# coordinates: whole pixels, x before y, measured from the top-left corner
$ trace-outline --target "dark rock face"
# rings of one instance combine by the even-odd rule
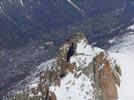
[[[75,52],[75,48],[73,43],[72,43],[67,53],[67,62],[69,62],[71,56],[74,55]]]

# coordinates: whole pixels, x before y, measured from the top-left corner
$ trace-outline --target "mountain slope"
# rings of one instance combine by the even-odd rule
[[[51,30],[59,29],[55,32],[59,32],[58,30],[62,30],[62,28],[72,27],[78,27],[77,25],[85,23],[86,24],[84,21],[88,22],[89,20],[90,22],[89,18],[94,18],[101,15],[109,13],[114,14],[114,16],[113,17],[119,21],[121,21],[114,26],[124,23],[124,19],[125,20],[127,24],[131,19],[134,16],[132,12],[134,8],[133,5],[133,1],[129,0],[128,1],[124,0],[108,0],[110,1],[104,0],[103,1],[97,0],[61,0],[55,0],[57,1],[51,0],[1,0],[0,3],[0,10],[1,24],[1,28],[0,35],[1,33],[0,43],[2,44],[2,48],[16,48],[23,45],[27,44],[30,38],[31,39],[35,40],[41,38],[43,34],[50,34],[48,33],[55,34],[55,33]],[[45,40],[51,40],[46,38],[45,38]],[[85,30],[85,27],[84,29],[81,30]]]
[[[134,84],[133,86],[134,82],[133,78],[134,72],[133,74],[134,70],[134,67],[133,69],[134,63],[133,61],[134,57],[131,57],[128,55],[120,53],[112,53],[111,56],[115,58],[116,60],[117,58],[117,62],[120,64],[122,71],[121,84],[120,88],[118,88],[119,95],[119,99],[117,100],[133,100],[134,98],[134,96],[132,91],[134,88]]]
[[[119,100],[132,100],[134,99],[134,95],[132,91],[134,88],[134,78],[133,80],[134,72],[134,52],[133,54],[134,46],[134,40],[133,42],[134,36],[134,29],[133,27],[134,25],[132,25],[130,26],[126,29],[130,31],[128,33],[127,31],[123,37],[119,39],[117,37],[118,41],[114,46],[109,49],[110,52],[112,52],[111,55],[112,56],[117,59],[117,61],[121,66],[122,72],[121,83],[121,87],[117,90],[119,90]]]

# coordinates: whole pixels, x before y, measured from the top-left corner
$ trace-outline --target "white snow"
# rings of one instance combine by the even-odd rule
[[[104,64],[100,64],[99,66],[99,70],[103,69],[104,68]]]
[[[122,37],[119,41],[118,39],[119,43],[120,44],[116,43],[118,44],[116,45],[111,48],[110,47],[110,51],[114,52],[118,52],[117,51],[124,54],[131,56],[133,56],[134,58],[134,52],[133,54],[134,48],[134,32],[128,32],[130,33],[126,33],[123,38]]]
[[[40,92],[38,92],[38,96],[42,96],[42,93]]]
[[[56,86],[52,86],[50,87],[50,91],[54,92],[57,98],[57,100],[91,100],[93,99],[92,94],[93,90],[92,88],[90,79],[85,75],[83,74],[79,77],[77,78],[73,76],[75,75],[71,73],[67,73],[69,74],[61,80],[61,84],[60,87]]]
[[[70,4],[83,13],[85,13],[85,11],[83,10],[74,3],[73,4],[72,0],[67,0]]]
[[[20,3],[23,7],[24,5],[23,0],[20,0]]]
[[[33,83],[33,82],[29,84],[28,85],[29,89],[33,88],[38,86],[38,83],[39,79],[37,82]]]
[[[117,61],[121,67],[122,74],[121,79],[121,87],[118,88],[119,98],[118,100],[134,100],[134,91],[133,93],[134,87],[134,77],[133,79],[134,73],[134,57],[132,58],[128,55],[120,53],[111,53],[110,55],[115,58],[117,59]]]
[[[119,100],[134,100],[134,91],[133,93],[134,89],[134,32],[129,32],[131,33],[126,33],[126,35],[122,38],[120,40],[121,42],[120,43],[116,45],[111,48],[110,48],[109,52],[113,52],[109,55],[112,56],[114,58],[116,58],[118,63],[121,67],[122,74],[121,79],[121,87],[118,88],[119,98]],[[117,52],[118,50],[118,54]]]
[[[71,57],[70,62],[71,63],[75,63],[77,67],[81,68],[86,67],[90,64],[91,61],[92,63],[93,58],[102,51],[105,51],[101,49],[96,47],[92,47],[92,46],[88,44],[86,40],[83,39],[79,41],[81,42],[77,43],[76,52],[76,54],[75,55]]]
[[[33,97],[34,96],[31,92],[29,95],[29,97]]]
[[[130,26],[129,25],[128,30],[134,30],[134,24]]]
[[[110,44],[114,42],[116,38],[112,38],[114,39],[110,39],[109,42]]]

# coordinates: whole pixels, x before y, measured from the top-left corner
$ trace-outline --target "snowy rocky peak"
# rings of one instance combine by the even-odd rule
[[[65,62],[68,62],[72,64],[73,64],[77,65],[75,66],[80,68],[83,67],[87,67],[90,62],[91,64],[91,62],[95,56],[101,52],[105,51],[101,49],[96,47],[91,46],[88,42],[86,38],[83,34],[76,34],[72,39],[64,44],[63,45],[60,49],[59,53],[59,57],[57,57],[63,60],[65,60]],[[62,61],[60,60],[58,59],[58,61]]]
[[[120,86],[120,78],[121,72],[120,67],[113,58],[110,58],[108,53],[105,51],[96,47],[92,47],[88,42],[83,34],[77,34],[71,39],[62,45],[57,56],[55,64],[50,68],[48,69],[42,68],[40,69],[44,69],[43,73],[40,76],[39,81],[35,87],[26,90],[26,91],[16,95],[14,100],[22,100],[19,98],[23,98],[24,95],[27,100],[35,99],[33,100],[117,100],[118,96],[117,86]]]

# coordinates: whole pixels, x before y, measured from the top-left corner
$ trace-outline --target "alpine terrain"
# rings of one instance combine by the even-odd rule
[[[120,65],[117,62],[108,52],[102,49],[93,46],[89,44],[86,38],[83,34],[78,33],[60,47],[59,52],[57,56],[51,60],[38,66],[35,72],[31,73],[31,76],[27,77],[24,81],[26,82],[27,80],[27,84],[24,90],[25,91],[20,91],[11,99],[16,100],[117,100],[119,96],[118,92],[118,88],[120,88],[120,77],[122,74]]]
[[[134,0],[0,0],[0,100],[70,100],[134,100],[134,78],[133,80],[134,72]]]

